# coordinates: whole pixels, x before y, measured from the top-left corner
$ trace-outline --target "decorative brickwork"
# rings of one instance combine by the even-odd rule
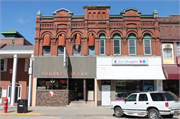
[[[49,95],[49,91],[51,90],[37,90],[36,93],[36,106],[64,106],[68,105],[71,100],[74,100],[74,95],[73,91],[63,90],[54,90],[54,97],[50,97]]]

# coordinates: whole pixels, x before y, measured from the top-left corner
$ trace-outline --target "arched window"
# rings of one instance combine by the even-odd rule
[[[105,19],[106,17],[105,12],[102,13],[102,18]]]
[[[136,38],[135,34],[131,33],[131,35],[130,33],[128,37],[129,51],[129,55],[136,55]]]
[[[80,55],[81,53],[81,46],[79,45],[77,45],[77,38],[78,38],[80,37],[76,37],[80,34],[75,34],[73,38],[74,38],[73,54],[76,55]],[[78,40],[78,42],[79,42],[79,41]]]
[[[50,55],[50,46],[51,36],[48,34],[46,34],[43,39],[43,55]]]
[[[90,34],[89,35],[89,55],[95,55],[95,45],[94,47],[95,43],[95,37],[93,33],[92,33]]]
[[[121,38],[119,34],[117,33],[116,32],[113,36],[113,54],[116,55],[120,55],[121,53]]]
[[[66,36],[64,34],[60,34],[58,37],[58,55],[63,55],[64,53],[64,48],[66,44]]]
[[[91,16],[91,12],[88,13],[88,17],[90,20]]]
[[[101,55],[105,55],[106,54],[105,51],[106,53],[105,49],[106,51],[105,46],[106,48],[105,41],[105,36],[102,32],[99,36],[99,54]]]
[[[151,41],[151,35],[147,33],[146,34],[145,33],[143,38],[144,46],[144,55],[151,55],[152,54]]]

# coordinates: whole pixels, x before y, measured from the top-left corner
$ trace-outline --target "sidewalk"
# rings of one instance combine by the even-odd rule
[[[111,116],[113,115],[113,111],[111,111],[111,107],[47,107],[43,106],[39,107],[40,106],[34,107],[28,107],[28,112],[26,113],[17,113],[17,107],[15,106],[10,106],[8,109],[7,114],[5,114],[6,115],[35,115],[52,116]],[[0,115],[4,115],[4,109],[4,107],[2,106],[0,106]]]
[[[113,116],[113,111],[112,111],[110,106],[108,107],[101,107],[103,106],[95,107],[47,107],[43,106],[39,107],[40,106],[34,107],[28,107],[28,112],[26,113],[17,113],[17,106],[11,106],[9,107],[7,112],[9,113],[4,113],[4,107],[2,106],[0,106],[0,115],[29,115],[46,116]],[[173,116],[180,119],[180,115],[176,116]]]

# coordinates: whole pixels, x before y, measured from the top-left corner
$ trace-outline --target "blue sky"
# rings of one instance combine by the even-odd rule
[[[40,10],[43,16],[53,16],[52,13],[53,12],[58,9],[63,8],[67,9],[74,13],[74,15],[84,15],[84,11],[83,6],[86,5],[109,5],[111,6],[110,10],[110,14],[118,14],[125,9],[132,7],[142,12],[142,14],[153,14],[155,8],[158,12],[160,17],[167,17],[172,14],[180,14],[180,10],[179,8],[180,4],[180,0],[170,0],[172,1],[163,0],[159,1],[155,0],[147,1],[125,0],[93,0],[89,1],[87,0],[85,1],[81,0],[77,1],[77,0],[46,0],[30,0],[25,1],[19,0],[0,0],[0,31],[4,31],[13,29],[17,31],[21,34],[29,41],[33,44],[34,44],[35,24],[36,17],[36,13]],[[4,36],[0,34],[0,38],[4,38]]]

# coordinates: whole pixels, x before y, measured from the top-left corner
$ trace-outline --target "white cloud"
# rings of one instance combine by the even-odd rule
[[[21,23],[24,23],[24,20],[20,18],[20,19],[17,20]]]

